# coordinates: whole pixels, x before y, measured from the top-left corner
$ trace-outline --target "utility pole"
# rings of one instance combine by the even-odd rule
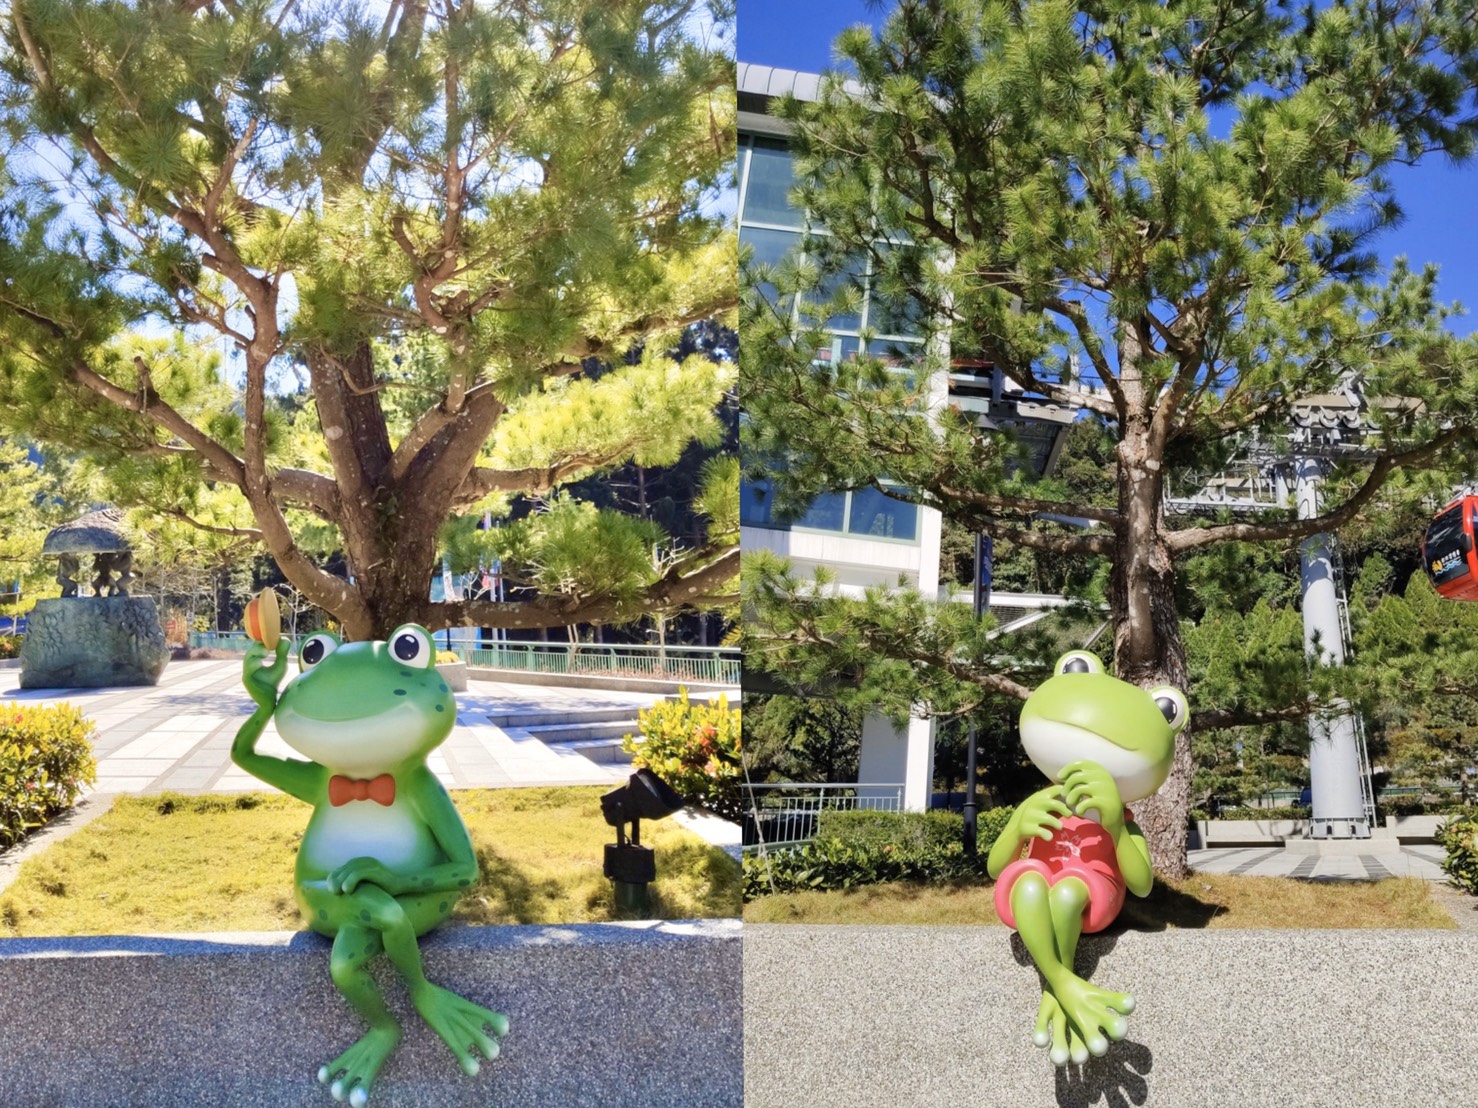
[[[977,855],[978,807],[978,762],[976,725],[972,721],[968,728],[965,782],[963,848],[967,856]],[[973,598],[973,613],[978,624],[989,602],[993,555],[993,541],[988,533],[980,532],[975,535]]]

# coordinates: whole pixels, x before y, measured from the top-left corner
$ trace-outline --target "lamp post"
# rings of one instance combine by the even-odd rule
[[[978,763],[976,726],[973,722],[968,727],[965,779],[966,792],[962,811],[964,824],[963,841],[964,852],[968,857],[977,854],[978,809],[977,792]],[[989,602],[990,583],[993,557],[993,541],[988,533],[980,532],[975,535],[973,597],[973,611],[977,624]]]
[[[661,819],[685,806],[683,798],[649,769],[641,769],[631,775],[627,782],[601,797],[602,814],[607,823],[616,829],[618,841],[604,845],[604,875],[613,881],[617,913],[622,918],[633,919],[651,918],[649,884],[656,876],[653,848],[640,844],[640,818]]]

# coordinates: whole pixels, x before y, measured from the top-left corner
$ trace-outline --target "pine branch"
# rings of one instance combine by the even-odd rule
[[[1306,719],[1320,710],[1321,706],[1316,701],[1305,701],[1280,708],[1252,709],[1234,707],[1193,712],[1189,725],[1196,734],[1210,730],[1262,725]]]
[[[641,600],[635,604],[611,598],[593,599],[546,597],[530,601],[504,602],[473,600],[426,603],[424,625],[433,630],[453,626],[478,626],[517,630],[536,629],[563,624],[611,622],[630,619],[633,608],[645,614],[663,613],[684,608],[711,609],[737,603],[738,596],[730,590],[739,573],[739,547],[731,546],[697,568],[691,568],[694,562],[712,555],[707,549],[693,553],[669,569],[660,580],[649,586]]]
[[[1376,459],[1364,483],[1337,508],[1308,519],[1273,522],[1252,522],[1225,524],[1206,528],[1195,528],[1169,532],[1164,538],[1173,554],[1178,555],[1216,543],[1232,541],[1271,541],[1301,538],[1314,534],[1335,531],[1353,519],[1380,489],[1390,474],[1397,469],[1420,464],[1456,444],[1472,437],[1474,433],[1469,427],[1455,426],[1441,433],[1428,443],[1402,452],[1384,455]]]
[[[154,509],[165,515],[179,519],[197,529],[205,532],[239,537],[258,542],[262,541],[264,537],[262,531],[257,528],[243,528],[218,526],[204,523],[195,519],[179,508]]]
[[[1119,522],[1120,516],[1118,510],[1084,503],[1056,501],[1009,494],[992,494],[940,484],[931,486],[930,491],[939,496],[991,512],[1030,517],[1046,513],[1092,520],[1113,526]]]
[[[602,454],[575,455],[549,466],[512,469],[499,469],[487,467],[476,467],[470,472],[457,493],[453,503],[459,507],[475,503],[493,493],[540,495],[549,493],[577,473],[615,463],[625,451],[618,450]]]

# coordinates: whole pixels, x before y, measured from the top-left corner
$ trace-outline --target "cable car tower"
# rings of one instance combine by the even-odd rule
[[[1334,462],[1369,459],[1376,455],[1364,442],[1373,429],[1366,401],[1354,379],[1347,379],[1334,393],[1297,400],[1291,416],[1292,432],[1286,443],[1273,446],[1252,438],[1229,466],[1191,497],[1165,499],[1166,512],[1194,512],[1216,509],[1242,514],[1262,513],[1294,504],[1299,520],[1319,515],[1319,485]],[[1371,837],[1376,818],[1363,720],[1348,702],[1336,701],[1329,710],[1309,715],[1312,839],[1358,839]],[[1304,649],[1310,665],[1343,665],[1351,638],[1342,562],[1336,535],[1321,532],[1305,539],[1300,547]]]

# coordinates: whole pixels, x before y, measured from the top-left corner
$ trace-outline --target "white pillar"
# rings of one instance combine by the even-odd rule
[[[1346,705],[1338,714],[1314,716],[1309,718],[1310,748],[1309,760],[1312,801],[1312,835],[1316,838],[1367,838],[1371,833],[1364,806],[1356,721]],[[1345,643],[1328,537],[1321,533],[1307,538],[1300,548],[1305,653],[1318,665],[1340,666],[1345,660]],[[1308,519],[1318,515],[1319,462],[1305,457],[1295,462],[1295,491],[1298,519]]]
[[[896,728],[888,718],[880,714],[871,713],[864,717],[859,758],[859,795],[865,797],[893,797],[899,785],[903,787],[902,808],[912,811],[927,811],[932,795],[935,723],[931,720],[911,718],[903,729]]]

